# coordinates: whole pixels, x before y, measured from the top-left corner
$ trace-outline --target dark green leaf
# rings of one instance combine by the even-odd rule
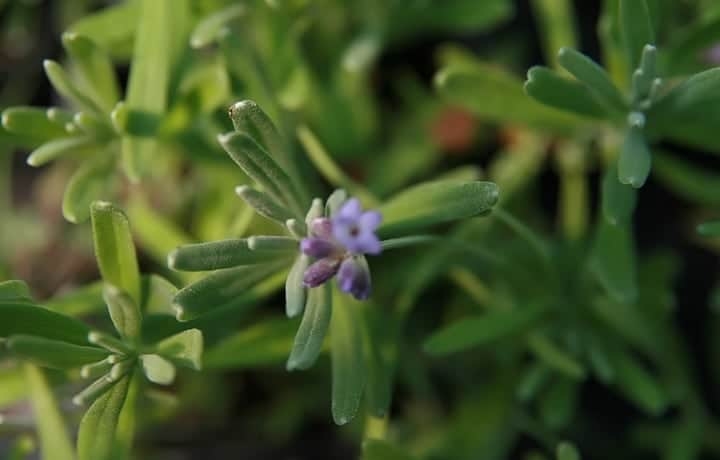
[[[559,430],[567,427],[574,414],[577,403],[579,385],[576,380],[562,377],[554,378],[550,385],[548,385],[539,400],[539,412],[545,425],[552,430]]]
[[[330,325],[332,313],[332,292],[330,284],[309,289],[302,321],[297,331],[291,352],[286,365],[288,370],[302,370],[310,368],[315,362],[321,351],[326,334]]]
[[[566,442],[561,442],[557,447],[556,454],[557,460],[581,460],[580,454],[573,444]]]
[[[621,34],[631,71],[637,68],[641,57],[642,51],[645,45],[655,43],[654,34],[650,13],[646,0],[619,0],[619,21],[621,29]]]
[[[362,460],[413,460],[413,457],[398,447],[385,440],[375,439],[369,439],[363,442],[363,449]]]
[[[365,385],[367,371],[365,367],[363,351],[363,340],[358,309],[362,305],[335,289],[333,299],[336,304],[331,319],[331,353],[332,375],[332,414],[334,422],[338,425],[344,425],[354,418],[358,410]]]
[[[720,221],[713,221],[711,222],[707,222],[699,225],[697,229],[698,233],[705,236],[720,236]]]
[[[594,92],[599,100],[611,108],[622,113],[626,111],[628,107],[623,95],[614,84],[605,70],[590,58],[579,52],[569,48],[562,48],[559,53],[558,60],[560,64],[581,82],[585,84],[590,90]]]
[[[527,94],[536,100],[557,109],[572,112],[582,116],[597,118],[604,118],[609,114],[592,91],[582,84],[560,76],[548,68],[537,66],[529,69],[524,87]]]
[[[276,221],[284,225],[287,220],[294,218],[294,214],[271,197],[264,193],[247,186],[240,186],[235,189],[238,196],[239,196],[260,215]]]
[[[74,319],[39,306],[16,301],[0,301],[0,337],[6,337],[19,334],[35,335],[41,337],[69,342],[74,344],[87,345],[89,328],[84,324]]]
[[[0,282],[0,301],[31,301],[31,295],[29,287],[24,281],[18,280],[10,280],[6,281]]]
[[[644,137],[643,130],[638,127],[630,127],[627,132],[620,154],[618,162],[618,177],[621,183],[629,185],[635,188],[639,188],[643,186],[650,172],[652,159],[650,151]]]
[[[424,344],[424,350],[434,355],[444,355],[465,350],[472,347],[485,345],[506,337],[524,332],[540,319],[546,310],[544,307],[531,306],[510,311],[495,311],[479,316],[462,319],[435,332]]]
[[[613,225],[621,225],[626,226],[631,223],[637,200],[637,192],[635,188],[619,183],[617,168],[614,164],[604,172],[602,187],[602,209],[605,219]]]
[[[613,225],[602,219],[598,224],[594,245],[590,260],[590,267],[602,286],[612,298],[620,302],[633,302],[637,297],[638,293],[636,279],[635,249],[631,231],[629,226]]]
[[[7,339],[6,346],[15,354],[40,366],[58,369],[72,369],[86,364],[104,359],[108,356],[108,352],[100,348],[87,346],[83,346],[61,341],[48,339],[30,335],[12,335]]]
[[[292,253],[273,251],[257,251],[250,249],[247,239],[230,239],[218,241],[181,246],[168,255],[168,266],[173,269],[185,271],[203,271],[251,265],[255,265],[282,260],[290,260],[297,252]]]
[[[655,377],[626,350],[615,350],[611,357],[612,363],[617,373],[616,383],[620,391],[635,405],[649,414],[655,416],[659,415],[666,409],[668,402],[665,391]]]
[[[695,165],[682,159],[678,156],[661,152],[653,152],[653,173],[656,178],[672,191],[681,197],[700,204],[713,206],[720,204],[720,173],[715,173],[699,165]]]

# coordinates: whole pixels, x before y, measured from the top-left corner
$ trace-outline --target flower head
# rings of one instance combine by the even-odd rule
[[[358,199],[352,197],[342,205],[334,216],[316,218],[310,223],[309,236],[300,242],[300,251],[317,260],[305,270],[303,281],[306,287],[316,287],[324,283],[337,274],[339,287],[344,292],[349,293],[359,300],[367,300],[371,291],[371,281],[369,269],[363,254],[379,254],[382,250],[381,243],[375,232],[383,219],[379,211],[363,211]]]

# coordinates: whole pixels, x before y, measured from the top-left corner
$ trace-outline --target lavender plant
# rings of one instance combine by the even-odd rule
[[[49,108],[25,105],[30,99],[1,90],[0,213],[4,223],[0,255],[0,325],[0,456],[62,460],[162,458],[198,443],[204,457],[237,457],[269,438],[263,458],[464,459],[533,459],[628,458],[699,459],[717,455],[715,403],[717,317],[710,312],[700,345],[683,321],[689,288],[674,285],[702,275],[714,285],[716,273],[699,274],[684,247],[697,244],[715,252],[720,180],[700,151],[716,154],[717,44],[720,40],[720,9],[711,1],[603,0],[598,24],[599,56],[580,54],[580,24],[569,0],[357,2],[341,1],[126,0],[107,5],[89,1],[61,2],[62,59],[43,61],[44,74],[58,97]],[[26,151],[46,214],[16,210],[25,170],[9,161],[12,150]],[[650,244],[645,226],[665,227],[668,217],[653,215],[651,198],[658,192],[664,209],[682,208],[676,240]],[[434,89],[405,64],[405,53],[429,41],[436,52]],[[0,32],[36,22],[42,10],[22,2],[0,3]],[[433,42],[482,33],[493,37],[487,50]],[[526,28],[512,18],[527,16],[537,24],[540,56],[531,57]],[[84,256],[89,261],[55,285],[43,277]],[[9,73],[8,88],[33,86]],[[513,74],[540,60],[524,82]],[[321,426],[322,447],[312,442],[313,423]]]

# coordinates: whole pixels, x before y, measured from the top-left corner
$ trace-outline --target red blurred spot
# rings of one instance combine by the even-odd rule
[[[453,154],[459,154],[468,151],[472,146],[475,140],[479,127],[478,121],[471,113],[464,109],[456,107],[449,107],[440,111],[430,126],[432,140],[439,148],[445,152]]]

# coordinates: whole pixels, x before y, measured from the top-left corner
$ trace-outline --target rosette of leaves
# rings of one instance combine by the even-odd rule
[[[173,299],[178,321],[189,321],[218,310],[240,307],[251,288],[279,272],[287,273],[285,285],[287,316],[303,315],[288,362],[288,369],[306,369],[312,366],[320,353],[326,335],[330,331],[333,368],[332,412],[335,423],[344,424],[356,414],[365,385],[366,366],[364,358],[365,338],[357,314],[362,305],[326,284],[309,291],[303,284],[303,273],[309,262],[299,249],[299,240],[308,235],[309,222],[320,216],[331,216],[347,197],[346,191],[337,190],[326,200],[304,198],[304,177],[287,153],[286,141],[266,114],[252,101],[243,101],[231,106],[230,113],[236,131],[219,136],[219,141],[232,159],[254,182],[256,186],[238,186],[236,193],[260,215],[276,222],[283,235],[254,235],[250,237],[182,246],[169,255],[168,264],[173,269],[187,271],[214,271],[210,275],[181,289]],[[384,219],[377,232],[385,250],[442,239],[422,233],[439,224],[481,215],[490,211],[498,198],[498,189],[494,183],[476,181],[444,180],[417,185],[399,193],[377,207]],[[367,200],[375,200],[367,193],[357,195]],[[349,184],[358,192],[357,184]]]
[[[79,369],[82,379],[95,379],[72,399],[75,404],[88,407],[80,424],[76,453],[67,449],[57,452],[45,441],[65,437],[64,427],[59,433],[40,432],[44,458],[62,459],[101,460],[112,458],[113,451],[118,448],[130,451],[133,432],[126,432],[128,422],[132,421],[136,410],[138,389],[144,375],[151,382],[162,385],[173,384],[177,366],[200,370],[204,336],[198,329],[188,329],[161,339],[151,338],[144,320],[159,316],[168,316],[170,300],[175,289],[167,281],[155,276],[141,278],[127,219],[121,211],[108,202],[96,202],[92,204],[91,215],[96,257],[103,279],[102,295],[115,333],[102,332],[74,318],[38,305],[31,299],[26,284],[16,281],[0,283],[0,336],[8,350],[23,361],[47,368],[65,370]],[[37,411],[39,419],[60,420],[52,395],[47,388],[42,400],[51,400]],[[42,388],[46,386],[37,370],[29,370],[28,377]],[[68,447],[70,442],[56,441]],[[40,422],[41,430],[49,425]],[[123,437],[118,430],[125,430]]]

